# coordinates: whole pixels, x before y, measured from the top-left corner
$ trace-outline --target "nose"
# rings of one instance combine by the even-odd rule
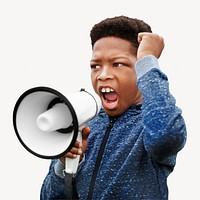
[[[98,80],[102,80],[113,79],[113,75],[114,77],[113,73],[112,68],[111,70],[109,66],[103,66],[100,71],[97,78]]]

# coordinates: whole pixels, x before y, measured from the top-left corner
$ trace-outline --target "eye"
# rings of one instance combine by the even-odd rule
[[[116,67],[122,67],[126,65],[122,63],[121,63],[114,63],[113,66]]]
[[[91,69],[99,69],[100,67],[100,65],[96,64],[92,64],[90,65]]]

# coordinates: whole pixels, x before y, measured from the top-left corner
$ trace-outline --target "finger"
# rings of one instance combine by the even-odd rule
[[[91,129],[87,126],[83,128],[82,131],[82,137],[83,139],[87,139],[91,131]]]
[[[80,149],[75,149],[74,147],[74,149],[67,153],[64,157],[65,158],[72,158],[72,159],[77,157],[78,155],[82,155],[82,150]]]
[[[139,33],[138,36],[137,40],[138,38],[138,42],[139,44],[142,40],[142,33]]]
[[[74,154],[70,152],[69,152],[63,157],[67,158],[71,158],[72,159],[77,157],[77,154]]]
[[[149,32],[141,32],[139,33],[138,34],[138,42],[140,43],[144,37],[148,36],[152,36],[156,34]]]
[[[139,33],[138,34],[138,43],[140,43],[145,35],[149,34],[149,32],[141,32]]]
[[[73,147],[69,152],[70,153],[78,155],[81,155],[82,153],[82,152],[81,148],[77,148]]]
[[[82,143],[79,141],[77,139],[74,145],[75,148],[81,148],[82,147]]]

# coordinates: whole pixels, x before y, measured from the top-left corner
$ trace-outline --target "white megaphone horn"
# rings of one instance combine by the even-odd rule
[[[15,132],[19,140],[26,150],[38,157],[46,159],[50,159],[59,158],[67,153],[74,145],[76,140],[80,141],[82,140],[81,127],[99,113],[101,106],[101,101],[97,94],[88,92],[82,89],[78,92],[70,93],[65,96],[56,90],[48,87],[36,87],[26,91],[20,96],[15,105],[13,113],[13,124]],[[79,156],[74,159],[66,158],[65,169],[65,173],[76,173],[79,160]]]

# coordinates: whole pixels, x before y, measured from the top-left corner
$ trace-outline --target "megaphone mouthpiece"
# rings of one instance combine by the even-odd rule
[[[37,125],[40,129],[41,130],[47,132],[55,131],[61,129],[67,128],[71,125],[73,120],[69,110],[67,106],[63,103],[60,103],[56,104],[50,109],[46,111],[38,116],[36,121]]]

